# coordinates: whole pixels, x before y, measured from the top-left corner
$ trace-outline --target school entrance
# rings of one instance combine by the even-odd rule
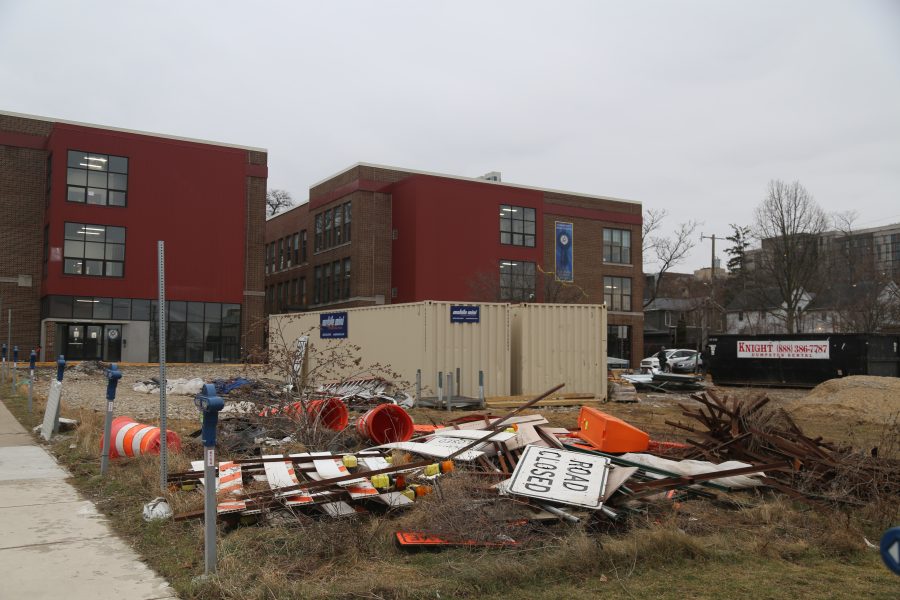
[[[101,360],[105,362],[121,362],[122,346],[122,324],[82,323],[66,323],[61,325],[62,354],[69,360]]]

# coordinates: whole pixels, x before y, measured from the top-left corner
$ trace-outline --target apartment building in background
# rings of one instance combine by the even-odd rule
[[[504,183],[495,171],[479,179],[358,163],[311,186],[309,201],[269,219],[266,224],[266,310],[268,314],[430,300],[469,302],[481,301],[606,303],[609,307],[608,354],[639,363],[643,350],[643,280],[641,248],[641,204],[633,201]]]
[[[61,353],[71,360],[94,359],[131,362],[158,361],[158,278],[157,241],[165,241],[167,359],[176,362],[238,361],[244,350],[263,344],[264,284],[263,264],[267,154],[265,150],[11,113],[0,113],[0,238],[7,242],[0,261],[0,339],[7,340],[7,309],[13,310],[12,343],[20,348],[20,360],[26,360],[31,349],[41,347],[41,359],[51,360]]]

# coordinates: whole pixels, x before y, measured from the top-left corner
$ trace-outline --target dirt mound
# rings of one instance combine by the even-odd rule
[[[819,385],[804,397],[785,401],[782,406],[792,414],[811,417],[816,416],[843,415],[852,416],[856,419],[874,422],[885,422],[900,415],[900,378],[872,376],[851,376],[843,378],[829,380]]]

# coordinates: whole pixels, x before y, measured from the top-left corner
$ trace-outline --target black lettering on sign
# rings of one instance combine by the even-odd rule
[[[543,485],[532,483],[530,478],[524,485],[525,489],[534,492],[546,492],[550,490],[550,485]]]

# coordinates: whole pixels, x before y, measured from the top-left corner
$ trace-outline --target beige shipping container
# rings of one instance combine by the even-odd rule
[[[510,307],[510,322],[512,342],[512,395],[528,395],[540,393],[560,383],[567,384],[561,393],[591,393],[600,398],[605,398],[607,391],[607,314],[605,305],[585,304],[521,304]]]
[[[450,307],[459,303],[427,301],[415,303],[269,316],[269,345],[274,348],[284,343],[293,345],[300,335],[308,335],[310,348],[307,371],[316,368],[316,358],[322,356],[322,350],[345,343],[360,346],[361,370],[376,364],[383,365],[398,373],[408,385],[414,386],[417,369],[422,371],[423,396],[437,396],[437,374],[460,371],[461,388],[455,393],[474,398],[479,396],[478,382],[479,370],[484,372],[485,396],[504,396],[510,394],[511,371],[509,305],[502,303],[481,303],[479,323],[450,323]],[[319,335],[319,319],[322,312],[347,312],[347,338],[341,340],[321,339]],[[359,375],[359,369],[346,368],[331,375],[332,380]]]

